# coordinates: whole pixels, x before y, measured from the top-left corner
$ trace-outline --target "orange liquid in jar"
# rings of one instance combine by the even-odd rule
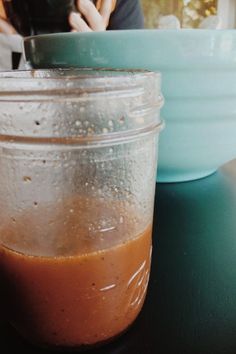
[[[128,238],[121,234],[119,228],[113,230],[112,237],[116,242],[103,242],[103,249],[89,250],[89,245],[82,247],[83,236],[80,229],[80,247],[73,247],[76,251],[71,255],[42,256],[16,252],[4,246],[0,246],[0,276],[7,300],[6,308],[8,318],[15,328],[25,337],[44,346],[73,347],[78,347],[86,345],[93,345],[110,339],[120,334],[134,321],[141,309],[145,298],[150,269],[151,237],[151,225],[145,231]],[[73,217],[82,213],[74,206]],[[6,236],[14,239],[14,235],[6,229]],[[24,232],[18,228],[19,233]]]

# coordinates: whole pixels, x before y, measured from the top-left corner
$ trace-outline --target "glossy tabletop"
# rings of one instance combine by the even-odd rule
[[[114,342],[99,349],[90,350],[90,354],[161,354],[165,353],[176,354],[236,354],[236,161],[227,165],[212,176],[197,181],[174,184],[157,184],[156,202],[153,237],[154,247],[151,278],[146,301],[143,310],[134,324],[127,333]],[[21,351],[28,354],[41,354],[45,352],[26,343],[6,324],[2,320],[0,327],[1,353],[15,353]]]

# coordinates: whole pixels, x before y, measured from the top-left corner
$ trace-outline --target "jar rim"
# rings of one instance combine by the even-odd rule
[[[33,96],[37,100],[41,99],[34,96],[41,95],[53,94],[56,95],[69,95],[75,93],[79,96],[81,95],[94,93],[98,94],[114,90],[122,91],[123,90],[138,88],[144,83],[151,79],[161,82],[161,73],[142,69],[121,69],[99,68],[65,68],[61,69],[40,69],[12,71],[4,71],[0,72],[0,101],[5,99],[7,95],[11,95],[11,100],[13,95],[19,96],[28,95]]]
[[[81,69],[70,68],[62,69],[41,69],[33,70],[0,72],[0,143],[24,144],[51,144],[65,146],[94,146],[111,145],[138,139],[145,135],[160,131],[162,126],[159,111],[163,104],[163,97],[160,90],[161,82],[161,74],[147,70],[111,69],[104,68],[100,69],[85,68]]]

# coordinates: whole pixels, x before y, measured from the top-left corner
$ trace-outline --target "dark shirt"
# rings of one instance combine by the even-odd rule
[[[142,10],[140,2],[140,0],[117,0],[117,4],[115,10],[111,16],[108,28],[107,27],[108,30],[129,29],[139,29],[144,27],[144,23]]]

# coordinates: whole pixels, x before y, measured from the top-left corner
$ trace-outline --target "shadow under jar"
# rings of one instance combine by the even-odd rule
[[[58,69],[7,73],[0,73],[0,277],[4,308],[7,320],[27,339],[41,346],[59,348],[82,348],[107,341],[117,336],[130,326],[140,311],[144,301],[148,283],[151,257],[151,239],[157,158],[158,134],[161,128],[160,109],[163,100],[160,91],[160,74],[140,71]]]

